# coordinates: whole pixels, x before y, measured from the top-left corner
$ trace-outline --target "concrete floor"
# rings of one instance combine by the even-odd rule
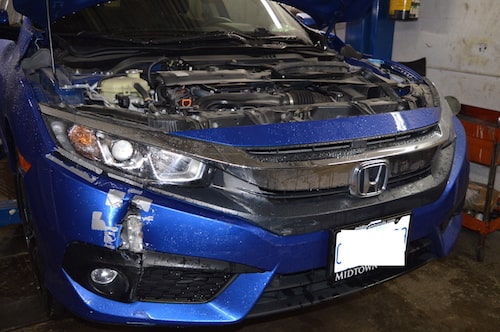
[[[186,328],[182,331],[223,331],[232,332],[263,331],[426,331],[498,331],[500,326],[500,231],[487,236],[484,262],[477,262],[475,248],[479,237],[476,233],[463,229],[456,245],[450,256],[444,259],[435,261],[409,274],[350,296],[335,300],[323,305],[260,319],[249,320],[236,325],[214,328]],[[0,331],[173,331],[174,328],[150,329],[101,325],[84,321],[71,316],[58,321],[48,320],[41,312],[35,292],[28,259],[24,246],[20,225],[10,225],[0,228]]]

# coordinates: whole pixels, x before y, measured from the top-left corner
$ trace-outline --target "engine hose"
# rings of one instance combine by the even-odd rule
[[[148,103],[152,101],[152,99],[149,94],[143,86],[139,83],[134,83],[133,87],[135,88],[138,93],[139,93],[146,103]]]

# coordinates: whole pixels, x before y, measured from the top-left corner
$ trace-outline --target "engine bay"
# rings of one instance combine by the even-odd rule
[[[325,58],[289,59],[252,59],[225,59],[208,61],[202,56],[177,57],[133,58],[120,62],[109,70],[82,69],[66,66],[58,68],[55,77],[47,67],[35,77],[49,102],[66,105],[74,111],[91,116],[104,117],[141,124],[153,129],[169,132],[210,128],[261,125],[285,122],[314,121],[408,110],[420,107],[433,106],[432,94],[429,87],[388,72],[384,76],[370,69],[371,65],[355,66],[345,63],[337,53]]]

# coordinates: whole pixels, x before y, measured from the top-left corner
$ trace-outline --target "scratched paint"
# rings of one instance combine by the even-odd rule
[[[117,223],[118,221],[112,219],[107,221],[103,220],[103,211],[92,211],[91,228],[93,231],[102,232],[102,240],[105,247],[112,249],[116,249],[120,244],[120,233],[122,226],[119,224],[109,224],[112,223]],[[110,211],[110,215],[115,215],[114,211],[118,211],[124,205],[124,201],[126,194],[125,192],[114,189],[110,189],[107,194],[104,205],[109,207]]]
[[[132,203],[136,206],[141,210],[145,212],[149,212],[150,208],[151,208],[152,200],[141,196],[137,195],[132,198]]]
[[[105,204],[110,207],[113,208],[119,208],[122,206],[124,198],[126,193],[118,190],[110,189],[107,195]]]
[[[117,243],[119,238],[119,233],[120,227],[107,225],[105,221],[103,220],[102,215],[103,213],[99,211],[93,211],[92,215],[91,226],[91,230],[102,232],[104,246],[111,249],[115,249],[117,247]]]

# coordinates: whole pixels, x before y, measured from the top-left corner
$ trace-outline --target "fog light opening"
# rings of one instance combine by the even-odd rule
[[[93,282],[100,285],[107,285],[111,283],[115,280],[118,275],[118,271],[108,268],[98,268],[91,271],[90,277],[92,281]]]
[[[119,270],[112,268],[98,267],[90,271],[88,283],[93,291],[106,297],[122,301],[130,301],[130,285],[126,276]]]

